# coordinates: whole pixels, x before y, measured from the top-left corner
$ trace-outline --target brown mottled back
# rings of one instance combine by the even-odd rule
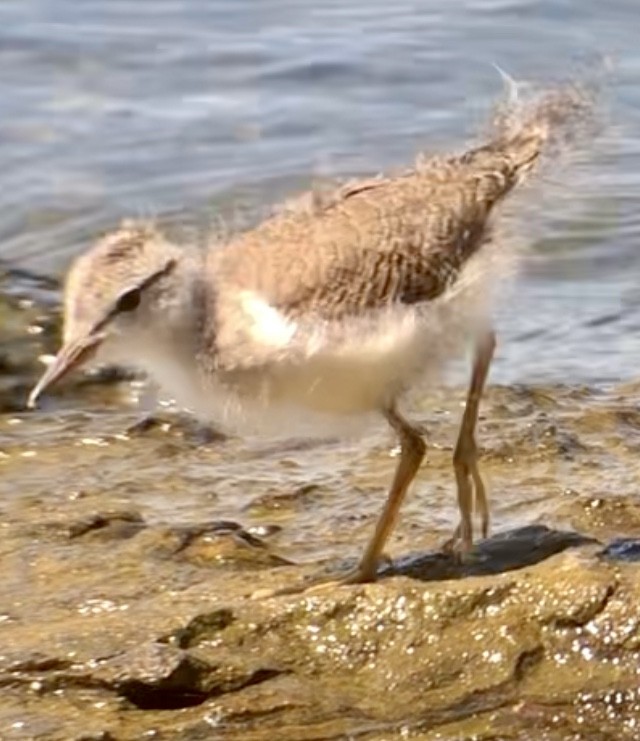
[[[532,101],[512,101],[498,113],[489,143],[457,157],[428,159],[400,177],[376,178],[348,184],[323,202],[312,195],[300,199],[307,204],[280,213],[232,241],[211,259],[211,270],[224,276],[235,289],[255,292],[288,317],[312,316],[332,320],[399,303],[409,304],[436,299],[458,278],[465,263],[489,237],[490,215],[497,203],[527,175],[545,149],[570,142],[591,118],[594,100],[589,92],[573,85],[548,91]]]
[[[289,317],[311,314],[327,319],[335,319],[396,303],[410,304],[434,299],[455,281],[464,263],[488,237],[488,219],[493,206],[514,186],[536,158],[538,151],[528,143],[511,153],[484,148],[447,160],[432,160],[396,178],[371,179],[344,185],[327,203],[298,208],[277,215],[228,245],[217,258],[217,267],[241,289],[254,290]]]

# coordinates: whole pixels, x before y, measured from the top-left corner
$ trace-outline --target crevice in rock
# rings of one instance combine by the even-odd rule
[[[164,687],[156,687],[140,682],[129,682],[119,688],[118,694],[125,698],[139,710],[177,710],[201,705],[209,697],[209,693],[190,690]]]
[[[222,631],[232,624],[236,619],[231,609],[222,608],[213,612],[196,616],[185,626],[176,630],[172,633],[159,639],[160,643],[172,643],[182,649],[188,649],[206,640],[213,635]]]
[[[519,655],[514,666],[513,674],[516,681],[520,681],[536,666],[544,659],[544,648],[540,645],[532,649],[524,651]]]
[[[118,694],[125,698],[139,710],[178,710],[200,705],[210,698],[222,695],[226,692],[238,691],[247,687],[263,683],[281,674],[281,670],[269,669],[259,669],[247,678],[241,685],[225,689],[217,685],[212,691],[205,691],[185,686],[179,687],[168,684],[156,685],[149,684],[139,681],[128,681],[121,684],[117,689]]]
[[[23,673],[47,671],[55,671],[66,670],[73,666],[73,662],[69,660],[56,657],[30,657],[23,660],[19,660],[7,667],[7,672]]]
[[[104,531],[111,528],[117,531],[121,538],[131,537],[147,526],[139,512],[131,510],[120,510],[122,511],[104,512],[98,512],[73,524],[69,528],[69,539],[75,539],[96,531]]]
[[[617,589],[618,585],[617,582],[608,586],[599,602],[573,617],[565,617],[553,618],[548,622],[554,629],[569,629],[582,627],[602,613],[606,608]]]

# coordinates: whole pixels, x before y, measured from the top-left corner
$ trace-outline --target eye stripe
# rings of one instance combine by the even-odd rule
[[[139,306],[141,299],[141,289],[135,288],[121,294],[116,303],[115,307],[116,313],[124,313],[134,311]]]
[[[143,291],[173,270],[176,264],[175,260],[171,259],[166,263],[164,267],[149,276],[137,286],[135,286],[121,294],[111,308],[101,320],[97,322],[92,331],[94,333],[101,331],[114,317],[123,312],[135,309],[139,303],[139,299]],[[139,298],[135,306],[128,308],[122,308],[121,303],[122,299],[131,294],[137,294]]]

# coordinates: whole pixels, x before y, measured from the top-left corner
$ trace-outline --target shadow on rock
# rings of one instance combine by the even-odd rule
[[[600,554],[600,556],[606,559],[615,561],[636,562],[640,562],[640,539],[634,538],[619,538],[614,540],[606,546]]]
[[[595,539],[576,532],[552,529],[542,525],[532,525],[497,534],[478,544],[466,563],[459,563],[455,557],[442,553],[408,556],[397,560],[392,564],[386,565],[381,571],[381,576],[401,575],[425,581],[436,581],[462,578],[468,576],[479,576],[497,574],[518,569],[536,564],[569,548],[600,543]]]

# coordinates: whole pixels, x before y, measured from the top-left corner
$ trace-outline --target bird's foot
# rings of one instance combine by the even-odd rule
[[[336,578],[329,576],[322,576],[309,579],[302,582],[278,589],[258,589],[249,596],[253,599],[262,599],[281,596],[299,594],[310,595],[321,594],[342,586],[374,582],[377,577],[377,572],[364,568],[361,565]]]
[[[443,553],[454,558],[456,562],[461,564],[469,560],[470,555],[473,549],[473,538],[470,534],[466,537],[462,537],[462,527],[458,525],[451,537],[442,544],[441,549]]]

